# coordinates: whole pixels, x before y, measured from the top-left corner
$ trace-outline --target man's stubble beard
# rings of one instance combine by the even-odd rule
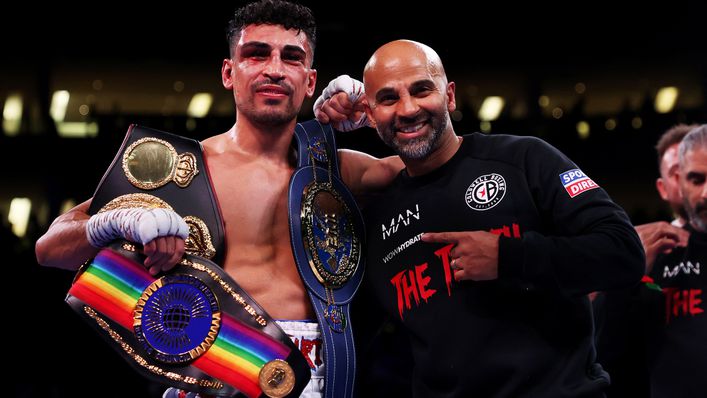
[[[386,145],[392,148],[401,158],[406,159],[419,160],[427,158],[439,147],[440,139],[447,127],[449,120],[445,117],[431,117],[431,134],[419,137],[409,140],[402,144],[393,130],[395,123],[392,123],[382,132],[378,130],[379,134]]]

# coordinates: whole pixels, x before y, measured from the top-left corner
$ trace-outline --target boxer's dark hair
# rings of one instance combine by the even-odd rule
[[[316,25],[314,17],[311,10],[305,6],[287,1],[281,0],[263,0],[250,3],[236,10],[233,18],[229,23],[227,33],[227,38],[229,46],[229,50],[232,58],[236,42],[238,41],[244,27],[253,24],[259,24],[280,25],[287,29],[295,29],[299,32],[304,32],[312,51],[313,56],[316,43]]]

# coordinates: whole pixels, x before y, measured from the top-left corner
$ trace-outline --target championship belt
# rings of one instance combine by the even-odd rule
[[[199,256],[188,255],[170,272],[159,278],[152,277],[142,264],[145,258],[132,243],[117,241],[104,249],[79,272],[70,290],[66,301],[96,328],[105,339],[138,371],[152,380],[187,390],[213,395],[234,395],[239,392],[248,397],[297,397],[308,383],[311,371],[304,357],[290,339],[256,302],[244,291],[216,264]]]
[[[167,208],[181,215],[190,227],[184,248],[187,254],[175,268],[159,278],[152,277],[145,268],[141,246],[126,241],[113,243],[84,265],[77,275],[66,299],[67,303],[95,328],[138,372],[155,381],[182,389],[211,395],[230,396],[240,393],[248,397],[298,397],[309,381],[311,372],[305,358],[274,320],[210,258],[219,258],[224,239],[223,224],[207,172],[199,142],[167,133],[133,125],[129,129],[121,149],[96,190],[89,210],[90,214],[120,208]]]
[[[291,241],[297,266],[313,305],[322,331],[326,369],[325,382],[325,398],[347,398],[352,396],[356,371],[356,359],[351,325],[349,321],[349,305],[363,278],[362,245],[364,236],[363,219],[351,193],[340,180],[334,134],[330,126],[323,126],[315,120],[297,124],[295,132],[298,148],[298,167],[290,181],[288,197]]]
[[[189,226],[190,233],[185,245],[185,252],[213,260],[217,265],[222,262],[224,238],[224,229],[222,219],[204,160],[201,145],[198,141],[165,132],[131,124],[119,151],[101,180],[94,194],[89,211],[91,215],[103,210],[134,207],[163,207],[165,203],[169,203],[170,208],[182,216]]]

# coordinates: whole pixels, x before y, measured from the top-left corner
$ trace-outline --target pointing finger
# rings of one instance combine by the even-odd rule
[[[456,232],[441,232],[439,233],[424,233],[421,238],[422,241],[432,243],[458,243],[462,233]]]

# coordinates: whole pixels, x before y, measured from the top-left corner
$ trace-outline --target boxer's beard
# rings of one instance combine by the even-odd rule
[[[256,123],[267,126],[279,126],[290,122],[295,119],[300,109],[294,106],[292,94],[294,90],[288,83],[281,81],[277,82],[270,80],[265,80],[253,84],[251,88],[252,92],[251,101],[240,107],[240,111]],[[253,99],[258,88],[266,84],[280,86],[288,96],[283,99],[271,99],[265,101],[266,107],[255,106]]]

